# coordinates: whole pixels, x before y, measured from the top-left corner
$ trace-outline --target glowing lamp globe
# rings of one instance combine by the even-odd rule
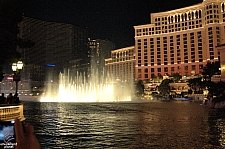
[[[17,64],[17,69],[21,70],[23,68],[23,64],[22,61],[18,61]]]

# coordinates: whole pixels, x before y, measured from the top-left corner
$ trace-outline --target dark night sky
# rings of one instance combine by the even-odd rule
[[[24,5],[24,12],[25,16],[57,22],[62,22],[72,24],[79,26],[88,28],[89,36],[92,39],[100,38],[98,39],[107,39],[115,43],[117,48],[121,48],[134,45],[134,31],[133,26],[137,25],[150,24],[150,13],[161,12],[171,10],[188,6],[203,2],[203,0],[142,0],[110,0],[106,1],[94,0],[25,0]]]

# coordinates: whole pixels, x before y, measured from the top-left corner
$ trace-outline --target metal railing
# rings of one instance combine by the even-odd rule
[[[4,104],[0,105],[0,121],[9,121],[17,119],[18,119],[22,120],[20,121],[25,120],[23,113],[23,103],[18,103],[20,104]]]

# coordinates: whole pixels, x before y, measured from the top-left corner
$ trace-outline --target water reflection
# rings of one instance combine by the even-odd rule
[[[37,136],[43,148],[53,148],[57,147],[66,148],[161,148],[224,148],[224,130],[225,114],[224,110],[215,110],[202,107],[199,103],[181,102],[160,102],[138,103],[55,103],[35,103],[25,102],[25,111],[26,121],[34,125]]]
[[[209,130],[209,141],[211,145],[212,143],[212,146],[220,146],[224,148],[225,148],[225,124],[224,126],[225,122],[225,114],[224,109],[211,109],[209,112],[208,123],[209,121],[209,126],[211,126]]]

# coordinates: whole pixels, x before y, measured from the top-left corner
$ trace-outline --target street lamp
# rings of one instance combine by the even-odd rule
[[[18,61],[17,63],[13,63],[12,65],[12,69],[14,73],[13,77],[13,81],[17,82],[16,83],[16,90],[15,95],[17,95],[18,87],[18,83],[20,80],[20,76],[21,78],[20,73],[21,69],[22,71],[23,65],[22,61]]]

